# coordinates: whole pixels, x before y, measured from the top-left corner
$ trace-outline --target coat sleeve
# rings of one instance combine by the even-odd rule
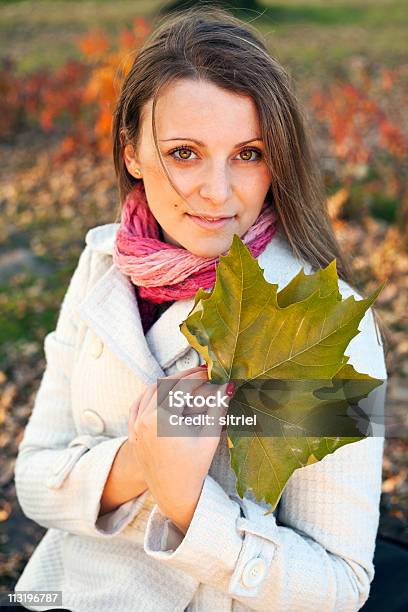
[[[123,530],[139,513],[148,491],[127,502],[108,514],[98,518],[102,493],[115,456],[127,436],[114,437],[78,434],[73,418],[70,389],[72,369],[79,328],[76,307],[84,296],[91,276],[98,271],[94,268],[98,265],[92,251],[87,244],[82,252],[62,302],[55,330],[47,334],[44,343],[46,366],[34,403],[33,411],[27,424],[19,447],[15,468],[15,481],[17,498],[25,515],[44,527],[65,530],[75,534],[103,537],[112,537]]]
[[[265,516],[265,508],[247,497],[229,496],[215,479],[207,475],[192,521],[185,535],[154,505],[149,516],[144,543],[146,553],[166,565],[183,570],[198,580],[216,588],[253,610],[296,611],[353,612],[359,610],[368,598],[374,571],[373,559],[379,519],[384,439],[383,435],[368,437],[340,448],[320,461],[294,471],[284,490],[275,517],[273,513]],[[345,352],[351,364],[358,370],[385,381],[387,377],[382,341],[378,341],[371,308],[365,314],[360,324],[360,333],[352,339]]]

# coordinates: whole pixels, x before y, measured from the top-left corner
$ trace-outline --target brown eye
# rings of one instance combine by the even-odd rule
[[[259,159],[261,156],[261,152],[254,148],[247,148],[249,149],[244,149],[240,152],[240,156],[245,156],[240,158],[244,161],[257,161],[257,158],[255,158],[251,159],[251,153],[253,153],[257,154]]]
[[[247,161],[249,158],[250,160],[251,154],[252,152],[248,150],[245,150],[241,152],[241,155],[245,156],[243,158]]]
[[[187,149],[179,149],[180,157],[184,159],[188,159],[190,154],[191,154],[191,151]],[[184,155],[187,154],[187,157]]]
[[[193,158],[189,155],[194,152],[189,147],[181,146],[180,146],[170,152],[170,155],[177,161],[188,161]],[[178,156],[174,156],[177,152]]]

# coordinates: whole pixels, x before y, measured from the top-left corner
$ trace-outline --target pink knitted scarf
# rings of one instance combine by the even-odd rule
[[[207,290],[214,286],[216,278],[216,267],[220,257],[203,257],[195,255],[183,248],[162,241],[159,226],[148,206],[143,183],[141,180],[127,196],[123,206],[120,225],[116,235],[112,260],[122,273],[129,277],[138,290],[139,308],[144,328],[148,329],[154,318],[155,310],[154,304],[193,297],[200,287]],[[254,257],[258,256],[265,248],[276,232],[276,216],[270,202],[265,201],[262,209],[256,221],[241,238]]]

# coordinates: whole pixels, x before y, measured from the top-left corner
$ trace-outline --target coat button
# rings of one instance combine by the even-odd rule
[[[258,586],[263,579],[265,575],[266,570],[266,566],[265,562],[262,558],[258,557],[250,560],[245,566],[242,573],[241,580],[244,586],[250,588]]]
[[[83,413],[83,419],[86,425],[89,432],[95,435],[101,434],[104,430],[105,425],[104,421],[100,415],[95,412],[91,410],[85,410]]]
[[[103,349],[104,346],[102,341],[97,337],[95,337],[92,342],[91,348],[91,352],[92,356],[96,359],[99,358],[102,353]]]
[[[190,350],[177,360],[176,363],[177,370],[182,371],[199,366],[200,364],[200,356],[198,352],[194,349],[190,349]]]

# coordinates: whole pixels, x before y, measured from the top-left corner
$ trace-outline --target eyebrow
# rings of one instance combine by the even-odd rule
[[[160,142],[166,142],[174,140],[188,140],[194,142],[199,145],[205,147],[205,143],[195,139],[187,137],[175,137],[167,139],[163,140],[160,140]],[[238,143],[234,146],[238,147],[242,146],[251,142],[262,141],[262,139],[258,137],[256,137],[251,139]]]

